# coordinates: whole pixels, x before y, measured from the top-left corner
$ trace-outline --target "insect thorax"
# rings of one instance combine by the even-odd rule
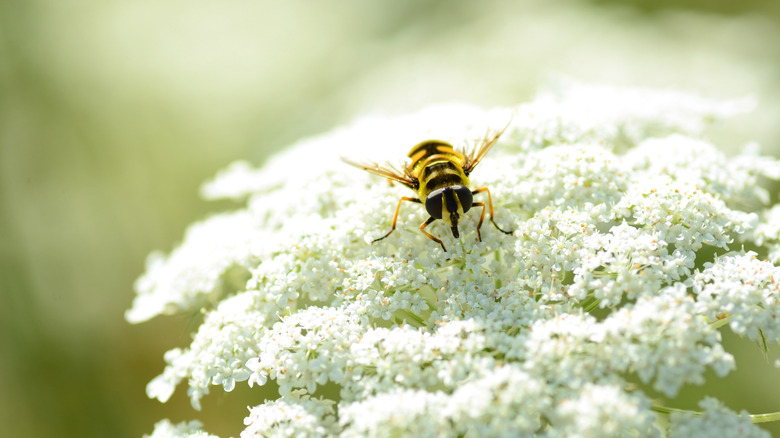
[[[410,174],[419,180],[418,196],[424,200],[430,192],[445,187],[457,185],[469,186],[469,180],[462,167],[464,159],[464,155],[457,151],[448,143],[437,140],[430,140],[417,144],[408,154],[411,159],[411,164],[409,168]]]

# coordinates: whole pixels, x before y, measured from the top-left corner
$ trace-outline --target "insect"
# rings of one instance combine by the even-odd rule
[[[417,193],[417,198],[403,196],[398,202],[393,219],[391,230],[387,234],[372,241],[374,243],[388,237],[395,229],[402,201],[406,201],[423,204],[430,216],[420,227],[421,232],[434,241],[440,244],[443,250],[448,251],[442,241],[424,229],[436,220],[442,220],[450,227],[454,237],[459,238],[458,224],[465,213],[473,207],[481,207],[482,211],[477,226],[477,240],[481,241],[480,228],[484,220],[486,205],[482,202],[473,202],[473,195],[486,192],[488,196],[488,204],[490,220],[497,229],[507,235],[514,232],[501,229],[494,220],[492,198],[487,187],[470,190],[469,174],[497,141],[504,130],[486,135],[474,149],[464,154],[456,150],[451,144],[438,140],[423,141],[412,148],[408,155],[411,160],[409,164],[400,171],[390,164],[381,165],[371,162],[362,163],[341,157],[346,163],[405,185]]]

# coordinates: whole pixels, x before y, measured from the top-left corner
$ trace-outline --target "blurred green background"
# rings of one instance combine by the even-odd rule
[[[133,327],[124,321],[123,312],[131,305],[133,281],[142,273],[145,256],[154,249],[170,250],[181,237],[187,224],[227,206],[199,201],[198,185],[234,159],[247,159],[256,163],[299,138],[323,132],[368,112],[399,113],[434,102],[465,101],[485,106],[511,105],[528,100],[550,75],[562,74],[586,81],[630,85],[683,88],[708,96],[729,98],[752,95],[758,98],[759,108],[712,131],[717,143],[731,151],[753,139],[777,157],[780,148],[780,2],[769,0],[712,2],[708,0],[480,1],[362,1],[53,0],[5,0],[0,3],[0,347],[0,426],[7,437],[137,437],[150,432],[158,419],[202,419],[207,430],[225,437],[239,435],[247,406],[263,401],[243,385],[227,396],[218,389],[204,399],[204,412],[192,411],[183,386],[166,405],[145,398],[145,383],[162,371],[164,351],[190,343],[191,316],[163,318]],[[757,413],[780,410],[780,375],[754,347],[726,334],[740,370],[713,388],[687,390],[687,409],[705,392],[727,398],[729,406]]]

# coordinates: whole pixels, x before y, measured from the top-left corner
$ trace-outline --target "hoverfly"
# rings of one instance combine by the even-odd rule
[[[411,163],[400,171],[391,165],[380,165],[376,163],[363,163],[340,157],[346,163],[405,185],[417,193],[418,198],[402,197],[398,202],[393,219],[391,230],[383,236],[373,240],[372,244],[387,237],[395,230],[401,203],[405,201],[423,204],[430,216],[420,227],[421,232],[440,245],[446,253],[446,248],[440,239],[427,232],[425,228],[437,219],[442,220],[450,227],[454,237],[459,238],[458,224],[463,215],[473,207],[483,207],[477,227],[477,239],[481,241],[480,228],[484,219],[486,205],[482,202],[473,202],[473,195],[486,192],[488,196],[488,204],[490,220],[497,229],[507,235],[514,232],[501,229],[494,220],[492,198],[487,187],[470,190],[469,174],[497,141],[505,128],[496,133],[489,134],[471,151],[464,154],[455,150],[451,144],[438,140],[426,140],[414,146],[408,154]]]

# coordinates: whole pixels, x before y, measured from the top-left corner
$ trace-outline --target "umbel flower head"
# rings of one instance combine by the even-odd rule
[[[236,199],[243,207],[191,225],[181,244],[168,255],[152,253],[127,319],[136,324],[158,315],[202,311],[205,316],[190,345],[165,354],[166,368],[147,386],[147,394],[164,402],[184,380],[194,408],[214,386],[230,392],[237,384],[278,385],[278,396],[249,408],[241,438],[261,436],[694,436],[697,431],[716,431],[721,436],[769,436],[745,414],[734,413],[712,398],[702,402],[702,415],[678,414],[656,404],[649,392],[661,393],[671,405],[683,386],[705,384],[705,372],[725,376],[736,368],[734,357],[722,348],[719,328],[727,324],[739,335],[766,343],[780,342],[780,269],[774,266],[780,252],[780,207],[772,207],[759,179],[780,177],[780,163],[749,148],[730,158],[702,138],[706,124],[745,110],[745,101],[720,102],[664,91],[571,85],[509,110],[486,111],[466,106],[436,106],[405,117],[364,119],[324,135],[301,141],[256,170],[244,162],[235,163],[202,188],[205,199]],[[447,251],[418,231],[428,215],[421,204],[402,204],[395,231],[382,241],[370,243],[388,232],[399,197],[414,195],[404,187],[343,164],[338,155],[398,162],[416,142],[436,138],[467,149],[491,130],[511,123],[471,176],[472,183],[490,188],[496,223],[515,232],[506,236],[486,221],[477,240],[478,209],[472,209],[461,219],[459,240],[438,220],[426,229],[443,241]],[[159,422],[152,437],[208,436],[196,422],[177,424]]]

